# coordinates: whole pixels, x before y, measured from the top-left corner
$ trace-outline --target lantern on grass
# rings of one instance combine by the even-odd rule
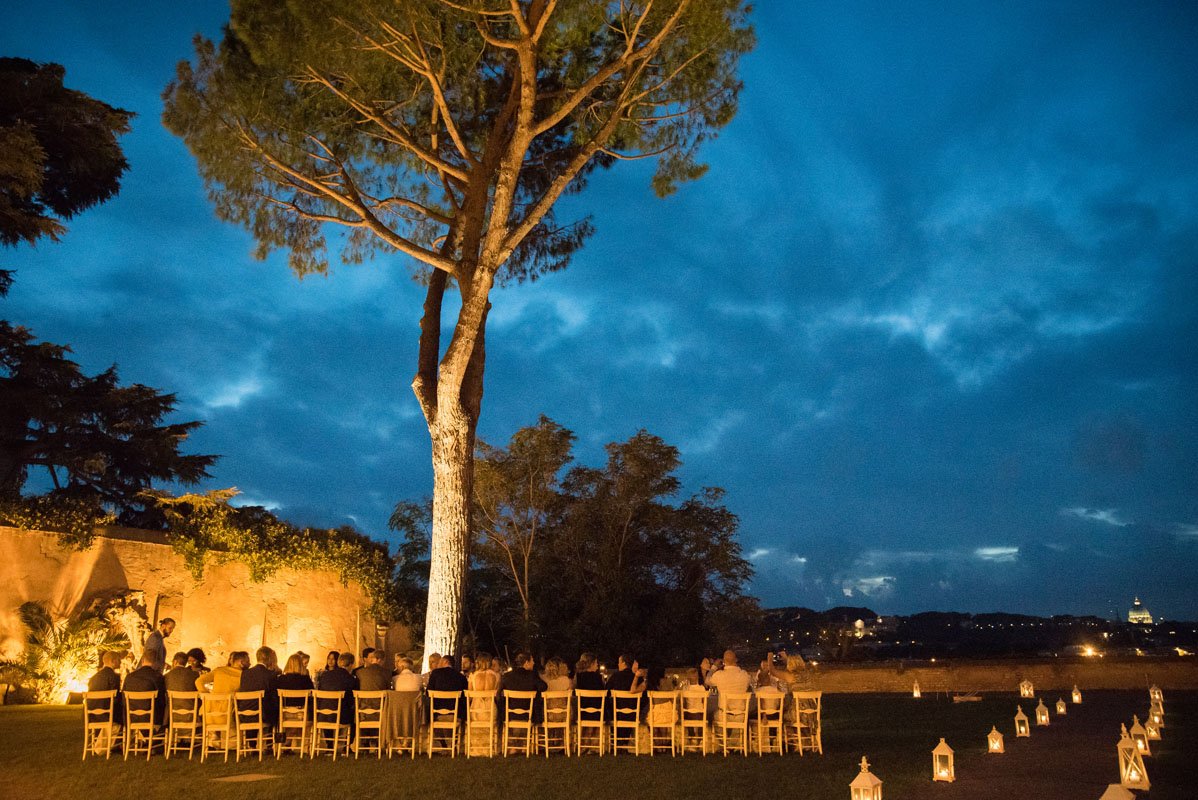
[[[1154,684],[1149,690],[1150,698],[1151,701],[1156,702],[1163,703],[1163,694],[1160,688]]]
[[[933,781],[953,782],[955,778],[954,752],[942,736],[939,743],[932,752],[933,758]]]
[[[997,731],[996,727],[992,725],[992,730],[987,737],[987,752],[993,754],[999,754],[1005,752],[1003,740],[1003,735]]]
[[[1050,723],[1049,713],[1048,709],[1041,700],[1035,710],[1035,713],[1038,726],[1048,726]]]
[[[1014,718],[1017,738],[1024,737],[1030,737],[1030,727],[1028,717],[1022,711],[1021,706],[1017,706],[1017,712]]]
[[[1121,725],[1121,738],[1117,745],[1120,773],[1120,782],[1123,787],[1133,789],[1148,790],[1150,785],[1142,757],[1135,744],[1129,736],[1125,725]]]
[[[869,765],[864,755],[861,761],[861,771],[850,785],[851,793],[851,800],[882,800],[882,781],[872,774],[869,770]]]
[[[1024,679],[1019,685],[1020,696],[1023,698],[1032,698],[1035,696],[1033,683],[1029,680]]]
[[[1118,784],[1110,784],[1099,800],[1135,800],[1135,795],[1129,790]]]
[[[1147,756],[1151,755],[1150,747],[1148,743],[1147,732],[1143,725],[1139,721],[1137,715],[1133,715],[1133,725],[1129,732],[1129,736],[1136,745],[1141,754]]]
[[[1082,704],[1082,693],[1077,685],[1075,685],[1072,690],[1072,702],[1075,704]]]
[[[1163,729],[1165,726],[1163,718],[1163,705],[1159,702],[1153,701],[1150,706],[1149,719],[1156,724],[1159,729]]]
[[[1065,701],[1062,699],[1058,699],[1056,706],[1056,713],[1059,715],[1065,715],[1067,712],[1067,707]]]
[[[913,683],[913,698],[917,699],[921,697],[921,692],[919,684],[917,680]]]
[[[1147,740],[1152,741],[1161,740],[1160,727],[1149,718],[1144,724]]]

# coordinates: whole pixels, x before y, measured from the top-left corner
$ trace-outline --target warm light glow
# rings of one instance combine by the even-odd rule
[[[1096,655],[1095,649],[1091,646],[1087,645],[1083,649],[1082,655],[1089,657]]]

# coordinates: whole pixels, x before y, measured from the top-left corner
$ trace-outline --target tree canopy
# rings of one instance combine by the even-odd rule
[[[204,478],[217,457],[210,455],[188,455],[181,452],[182,443],[202,422],[162,423],[175,409],[176,396],[139,384],[120,386],[115,365],[95,376],[87,376],[67,356],[70,348],[36,340],[30,330],[0,320],[0,406],[5,410],[0,419],[0,500],[18,500],[33,467],[44,467],[57,493],[70,498],[89,498],[128,518],[146,503],[141,494],[156,480],[193,484]]]
[[[492,286],[562,268],[592,230],[587,220],[560,222],[553,206],[564,194],[580,191],[595,168],[634,158],[656,158],[653,188],[661,195],[704,173],[697,149],[733,117],[740,85],[735,67],[754,42],[744,0],[645,0],[631,3],[582,0],[316,0],[287,3],[235,0],[220,46],[198,36],[194,61],[181,63],[165,95],[164,122],[194,153],[219,216],[253,232],[259,257],[283,247],[299,276],[328,270],[327,231],[341,232],[340,257],[351,264],[379,251],[406,255],[427,288],[413,389],[430,431],[434,484],[426,638],[438,651],[455,647],[465,588],[476,428],[481,408],[485,354],[485,327]],[[459,292],[460,305],[449,342],[442,343],[442,305],[448,289]]]
[[[62,221],[115,195],[128,165],[117,138],[129,131],[133,113],[111,106],[84,93],[63,87],[65,69],[56,63],[40,64],[21,58],[0,58],[0,243],[11,246],[23,242],[32,244],[46,235],[54,241],[67,230]],[[6,291],[12,272],[0,270],[0,296]]]

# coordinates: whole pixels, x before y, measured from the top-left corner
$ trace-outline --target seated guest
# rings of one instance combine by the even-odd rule
[[[413,671],[413,663],[411,659],[404,656],[398,656],[396,662],[398,671],[393,680],[393,689],[397,691],[420,691],[424,688],[421,676]]]
[[[612,691],[625,691],[639,693],[645,691],[645,684],[646,670],[640,669],[637,663],[630,654],[625,653],[620,655],[618,659],[618,670],[608,678],[605,688]]]
[[[570,677],[565,663],[561,658],[553,657],[546,662],[543,675],[548,691],[567,691],[573,688],[573,682]]]
[[[218,667],[199,676],[195,684],[197,691],[218,694],[232,694],[239,690],[242,671],[249,668],[249,656],[247,651],[233,651],[229,656],[227,665]]]
[[[278,714],[277,683],[278,679],[277,655],[272,648],[264,646],[258,649],[255,655],[257,663],[254,667],[243,671],[240,677],[238,692],[263,692],[262,709],[262,720],[269,730],[277,726]]]
[[[297,651],[294,655],[300,656],[303,674],[308,675],[310,680],[309,663],[310,665],[310,655],[302,651]]]
[[[302,653],[298,652],[289,657],[282,673],[277,680],[276,688],[283,690],[312,690],[315,686],[304,665]]]
[[[324,672],[337,668],[340,653],[337,651],[329,651],[326,658],[326,663],[323,669],[317,671],[315,678],[315,680],[318,684],[321,676]]]
[[[534,660],[531,655],[524,653],[518,653],[514,660],[515,667],[500,678],[501,701],[500,716],[505,712],[502,703],[506,703],[505,695],[507,691],[532,692],[541,692],[547,690],[547,683],[536,673]],[[539,705],[534,697],[534,706],[533,723],[540,722],[540,710]]]
[[[153,721],[156,726],[161,725],[166,699],[166,690],[165,681],[158,664],[158,653],[148,651],[143,653],[140,667],[129,674],[125,679],[123,691],[126,695],[130,692],[156,692],[157,696],[153,702]],[[150,707],[147,701],[130,701],[130,710],[145,710]]]
[[[206,664],[206,656],[202,649],[198,648],[191,648],[187,653],[187,666],[199,675],[208,671]]]
[[[422,673],[421,677],[423,685],[427,686],[428,679],[431,672],[440,667],[441,654],[434,652],[428,655],[428,662],[426,666],[426,671]]]
[[[428,691],[464,691],[468,686],[468,679],[455,668],[453,656],[441,656],[439,667],[430,672],[427,684]]]
[[[604,681],[598,667],[598,662],[594,654],[585,651],[580,656],[575,669],[575,688],[581,690],[596,691],[605,689]]]
[[[172,666],[165,676],[165,683],[167,691],[180,692],[196,692],[195,682],[199,674],[188,666],[189,659],[186,652],[176,652],[172,659]]]
[[[376,651],[374,647],[366,647],[362,652],[361,665],[351,671],[356,678],[359,672],[363,669],[371,655]]]
[[[473,691],[490,691],[497,690],[499,686],[499,675],[492,670],[492,663],[491,656],[487,653],[478,653],[474,659],[475,668],[468,677],[468,690]]]
[[[393,660],[392,677],[397,676],[401,671],[401,662],[405,657],[402,653],[396,652],[393,656]]]
[[[123,700],[120,693],[120,678],[116,671],[120,666],[123,656],[120,651],[106,651],[101,654],[101,667],[88,681],[87,692],[118,691],[113,700],[114,713],[113,720],[115,724],[121,724],[124,716]]]
[[[473,657],[468,655],[464,655],[461,657],[460,670],[462,674],[468,677],[475,670],[475,665]]]
[[[722,692],[742,693],[749,691],[751,677],[745,670],[739,667],[736,654],[731,650],[727,650],[723,657],[723,668],[713,671],[708,677],[708,686]]]
[[[357,680],[350,672],[354,662],[354,655],[350,652],[343,652],[339,655],[336,667],[325,671],[321,674],[317,682],[316,688],[321,691],[337,691],[345,693],[341,705],[340,722],[344,725],[352,725],[354,718],[354,706],[352,692],[359,687]]]
[[[393,681],[390,672],[381,664],[386,654],[380,650],[371,650],[366,657],[366,663],[356,671],[360,691],[380,691],[387,690]]]

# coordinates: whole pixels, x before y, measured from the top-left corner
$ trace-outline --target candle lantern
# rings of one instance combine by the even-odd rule
[[[1146,734],[1146,738],[1150,741],[1160,740],[1161,738],[1159,726],[1149,718],[1144,723]]]
[[[917,680],[913,683],[913,698],[917,698],[917,699],[921,697],[921,692],[919,684]]]
[[[939,743],[932,752],[933,758],[933,781],[953,782],[955,778],[954,755],[953,751],[942,736]]]
[[[1133,715],[1133,725],[1128,734],[1137,747],[1138,751],[1145,756],[1151,756],[1150,748],[1148,741],[1147,732],[1145,728],[1140,722],[1137,715]]]
[[[1153,701],[1150,706],[1149,719],[1157,725],[1158,729],[1163,729],[1165,726],[1163,718],[1163,705],[1159,702]]]
[[[1150,697],[1150,701],[1163,703],[1163,694],[1161,689],[1154,684],[1149,690]]]
[[[1080,690],[1076,684],[1072,691],[1072,702],[1075,704],[1082,704],[1082,694]]]
[[[1056,706],[1056,713],[1059,715],[1065,715],[1067,712],[1066,702],[1062,699],[1058,699]]]
[[[1019,685],[1020,696],[1023,698],[1034,698],[1034,684],[1029,680],[1024,679]]]
[[[882,800],[882,781],[872,774],[869,770],[869,765],[864,755],[861,761],[861,771],[850,784],[851,794],[851,800]]]
[[[1142,756],[1129,735],[1125,725],[1121,725],[1122,734],[1117,746],[1120,772],[1120,782],[1123,787],[1131,789],[1148,790],[1150,786]]]
[[[992,731],[988,734],[987,741],[987,752],[993,754],[999,754],[1005,752],[1003,740],[1003,735],[997,731],[996,727],[992,725]]]
[[[1022,711],[1021,706],[1017,706],[1017,712],[1014,718],[1017,738],[1024,737],[1030,737],[1030,729],[1028,717]]]
[[[1050,723],[1048,708],[1044,705],[1041,699],[1036,709],[1035,708],[1035,713],[1038,726],[1048,726]]]

